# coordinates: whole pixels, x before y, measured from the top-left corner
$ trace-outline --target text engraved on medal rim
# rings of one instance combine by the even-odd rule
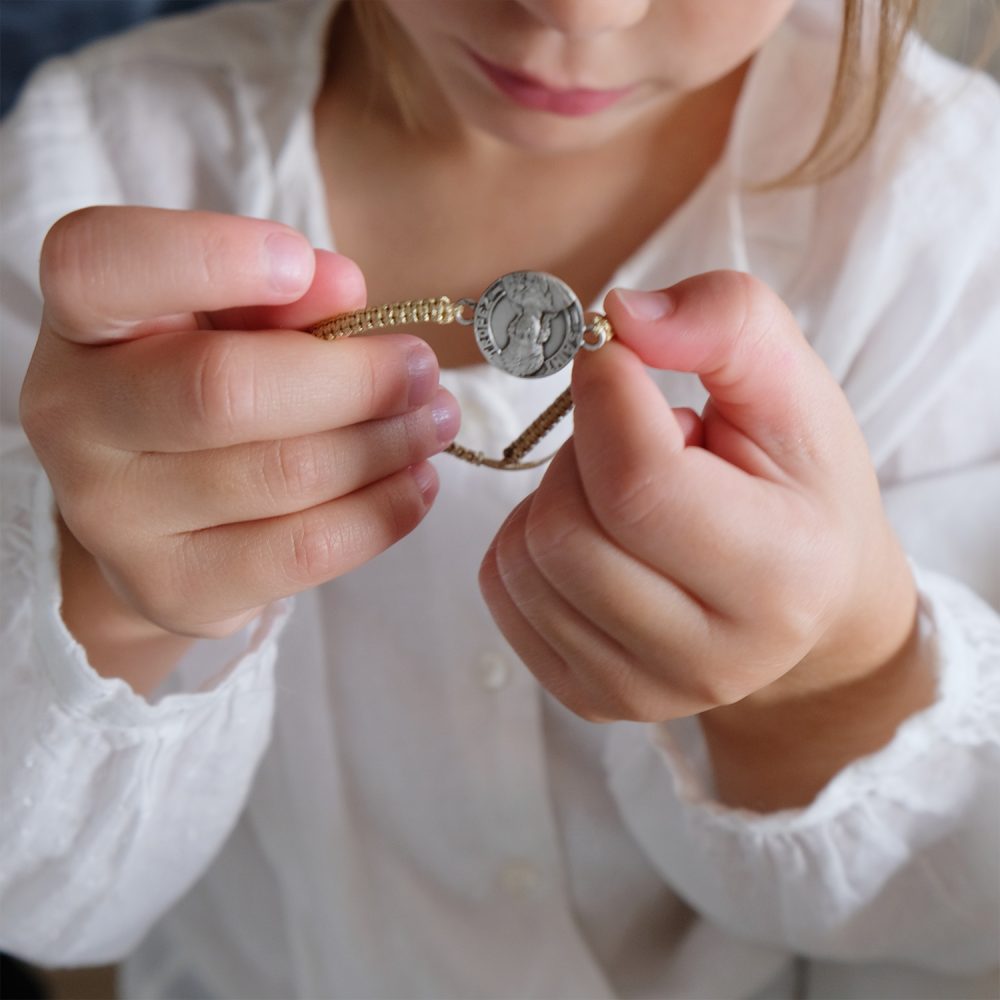
[[[543,377],[561,369],[572,360],[583,341],[584,323],[582,307],[572,290],[558,278],[541,272],[513,272],[495,281],[482,295],[476,305],[474,316],[474,332],[482,354],[489,363],[517,377]]]

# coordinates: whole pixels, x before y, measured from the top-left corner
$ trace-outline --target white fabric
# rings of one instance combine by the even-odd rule
[[[121,683],[99,679],[61,623],[50,488],[15,425],[17,389],[38,327],[37,252],[48,225],[71,209],[98,202],[205,208],[277,219],[303,230],[317,246],[332,246],[310,122],[329,5],[300,1],[224,7],[158,24],[46,68],[3,129],[3,435],[1,946],[41,963],[99,963],[124,957],[167,910],[128,966],[129,999],[195,997],[986,997],[996,995],[1000,701],[1000,571],[1000,100],[996,86],[918,48],[911,52],[876,141],[852,168],[824,187],[751,193],[744,181],[773,177],[807,147],[825,100],[836,42],[831,2],[801,4],[753,65],[724,158],[698,191],[608,283],[653,288],[710,267],[746,267],[782,294],[851,400],[873,453],[890,514],[917,567],[926,647],[941,674],[937,703],[905,723],[887,748],[844,769],[807,809],[759,816],[714,803],[697,724],[591,726],[545,696],[503,641],[476,592],[476,566],[496,527],[538,476],[497,474],[440,458],[441,495],[423,526],[389,552],[342,580],[272,609],[241,637],[199,644],[178,671],[174,690],[150,705]],[[463,441],[500,447],[560,391],[562,379],[520,382],[488,369],[445,373],[464,410]],[[664,373],[661,384],[677,406],[704,402],[697,381]]]

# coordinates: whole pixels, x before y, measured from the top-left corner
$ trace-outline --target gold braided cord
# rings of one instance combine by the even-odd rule
[[[494,459],[455,443],[446,448],[445,452],[473,464],[504,470],[521,470],[535,468],[547,463],[552,456],[528,462],[521,461],[561,418],[571,411],[573,405],[571,391],[568,387],[516,440],[504,450],[502,459]]]
[[[446,295],[442,297],[405,301],[358,310],[333,317],[311,328],[312,334],[323,339],[332,340],[355,335],[372,330],[419,323],[434,323],[444,325],[455,322],[461,311],[461,305],[453,303]]]
[[[566,388],[559,396],[513,443],[504,450],[504,460],[511,463],[518,463],[554,426],[561,419],[572,410],[573,402],[570,388]]]
[[[334,340],[377,329],[410,324],[431,322],[443,325],[456,322],[464,305],[454,303],[446,296],[436,298],[404,301],[355,311],[330,318],[311,328],[309,332],[323,339]],[[492,458],[454,442],[444,452],[472,464],[502,470],[524,470],[539,467],[551,459],[551,455],[539,460],[527,461],[522,460],[573,406],[571,391],[568,387],[521,435],[504,450],[502,458]],[[613,338],[613,328],[604,314],[591,314],[589,328],[596,337],[598,346]]]

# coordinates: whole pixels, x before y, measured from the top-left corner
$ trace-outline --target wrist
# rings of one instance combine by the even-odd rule
[[[107,581],[95,558],[79,542],[59,516],[60,572],[62,588],[61,617],[68,630],[86,651],[88,662],[102,677],[123,679],[139,694],[148,695],[166,678],[194,640],[189,637],[171,633],[145,618],[123,601]]]
[[[900,561],[880,586],[880,600],[868,599],[868,613],[845,618],[838,641],[821,644],[783,678],[739,702],[703,713],[699,718],[711,757],[719,798],[730,805],[763,811],[807,805],[835,774],[856,759],[876,751],[889,742],[902,722],[934,701],[936,684],[932,665],[921,640],[916,591],[908,564],[900,551]]]
[[[905,644],[890,661],[861,678],[826,691],[764,704],[742,702],[703,713],[699,718],[711,759],[719,798],[729,806],[763,811],[807,806],[835,774],[855,760],[879,750],[890,741],[901,723],[934,702],[936,678],[915,625]]]
[[[845,595],[830,617],[830,622],[806,655],[783,675],[740,702],[745,707],[775,705],[813,697],[822,698],[884,671],[899,658],[903,658],[915,632],[918,604],[916,586],[908,560],[894,535],[888,529],[881,545],[869,547],[862,575],[849,579],[840,590]]]

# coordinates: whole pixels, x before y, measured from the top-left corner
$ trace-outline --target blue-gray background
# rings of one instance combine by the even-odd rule
[[[6,112],[14,102],[22,84],[34,66],[48,57],[71,51],[90,40],[122,30],[154,16],[183,12],[205,5],[213,0],[55,0],[0,0],[0,114]]]

